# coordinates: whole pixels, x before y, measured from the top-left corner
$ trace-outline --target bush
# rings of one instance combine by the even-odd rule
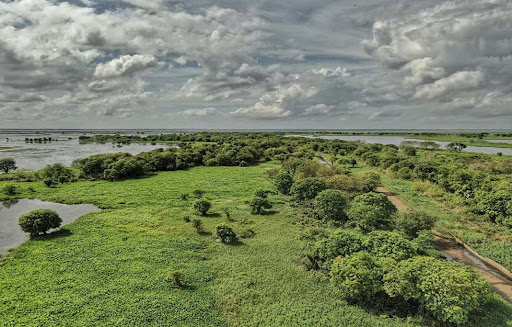
[[[202,190],[195,190],[192,192],[195,197],[199,199],[203,197],[206,192]]]
[[[260,197],[255,197],[250,201],[251,213],[254,214],[261,215],[265,213],[265,209],[270,209],[272,208],[272,204],[268,199]]]
[[[50,229],[54,228],[58,228],[61,224],[62,220],[56,212],[51,210],[45,209],[40,209],[29,212],[23,215],[19,219],[19,224],[21,228],[24,232],[28,233],[32,236],[36,236],[40,234],[46,234]]]
[[[319,193],[327,188],[326,182],[322,179],[318,178],[305,178],[305,179],[298,181],[294,183],[290,191],[290,193],[294,196],[295,200],[299,200],[300,201],[314,199]]]
[[[488,217],[493,222],[503,223],[504,218],[512,215],[512,193],[508,191],[501,190],[494,192],[488,193],[482,200],[478,202],[477,207],[478,211]]]
[[[166,277],[166,281],[171,283],[173,288],[177,288],[177,289],[181,288],[185,285],[184,278],[184,271],[182,270],[173,270],[168,273]]]
[[[316,242],[314,248],[314,255],[320,266],[326,269],[330,269],[332,262],[336,257],[340,256],[344,257],[363,250],[364,249],[363,245],[365,238],[364,234],[349,230],[337,230],[327,238],[322,239]]]
[[[8,184],[4,186],[2,190],[4,194],[12,196],[13,195],[19,194],[17,186],[12,184]]]
[[[370,192],[372,193],[363,194],[355,197],[347,211],[347,215],[350,223],[354,226],[358,227],[364,231],[369,231],[378,228],[386,227],[391,222],[393,214],[396,212],[396,208],[388,199],[384,194]]]
[[[415,156],[417,151],[415,150],[417,149],[411,146],[405,146],[400,150],[405,154],[403,155],[411,156]]]
[[[52,181],[50,182],[45,182],[45,185],[61,184],[72,181],[74,175],[72,170],[63,166],[62,164],[56,164],[47,166],[43,169],[39,171],[39,175],[44,179],[42,180]]]
[[[218,237],[219,237],[222,243],[233,243],[237,241],[237,236],[233,230],[233,229],[228,226],[224,224],[219,224],[221,225],[216,226],[216,233]]]
[[[351,176],[345,175],[335,175],[328,179],[329,184],[334,188],[341,191],[351,193],[357,193],[361,192],[366,189],[366,185],[362,178],[358,175]]]
[[[364,242],[364,247],[370,253],[376,256],[394,259],[394,260],[398,261],[410,258],[417,254],[417,250],[415,244],[405,238],[399,232],[381,231],[374,231],[368,234],[367,238]]]
[[[345,258],[339,256],[334,260],[330,274],[332,282],[338,294],[344,299],[359,302],[370,302],[375,295],[383,290],[383,284],[382,279],[388,265],[381,259],[373,256],[366,252],[357,252]]]
[[[192,223],[198,234],[201,234],[203,231],[203,225],[201,220],[199,219],[194,219],[193,218]]]
[[[437,259],[430,257],[414,257],[414,258],[399,262],[384,278],[384,289],[389,296],[402,298],[406,300],[415,300],[435,317],[441,321],[462,324],[468,321],[468,315],[475,309],[489,298],[490,290],[488,282],[484,280],[482,276],[471,268],[457,263]]]
[[[315,199],[315,209],[321,218],[329,220],[337,220],[339,221],[345,219],[345,212],[347,205],[347,200],[341,192],[337,190],[328,189],[319,193],[319,194]]]
[[[211,208],[211,204],[209,201],[205,200],[198,200],[194,205],[194,209],[203,216],[206,216],[208,212]]]
[[[291,175],[286,172],[282,171],[275,177],[274,184],[275,184],[278,191],[283,194],[288,195],[293,184],[293,179]]]
[[[430,230],[434,225],[435,221],[434,217],[424,212],[415,210],[410,210],[396,215],[395,220],[395,225],[397,229],[403,233],[410,239],[416,238],[419,232],[423,230]]]
[[[2,171],[7,174],[9,171],[17,169],[16,164],[14,159],[10,158],[0,158],[0,171]]]
[[[365,190],[366,192],[375,191],[377,187],[381,182],[381,178],[379,174],[375,172],[371,171],[368,171],[364,172],[360,175],[362,180],[365,185]]]

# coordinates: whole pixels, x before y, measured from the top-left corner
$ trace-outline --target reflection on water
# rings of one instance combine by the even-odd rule
[[[0,202],[0,253],[4,253],[9,249],[17,246],[29,239],[29,236],[21,230],[18,224],[18,220],[21,215],[36,209],[50,209],[56,211],[63,220],[62,225],[68,224],[74,221],[78,218],[86,214],[101,210],[92,204],[68,205],[43,201],[36,199],[22,199],[20,200],[9,200],[4,202]]]
[[[93,135],[79,132],[68,132],[64,134],[60,132],[28,132],[22,133],[0,134],[0,158],[10,157],[14,158],[17,164],[18,168],[36,170],[43,168],[47,165],[57,163],[69,166],[74,159],[86,157],[97,154],[123,152],[134,154],[158,148],[166,148],[170,145],[156,145],[135,143],[119,147],[110,143],[102,144],[91,143],[85,144],[79,144],[78,137],[82,135]],[[32,139],[36,139],[43,138],[50,139],[53,141],[31,142],[26,142],[25,138]]]
[[[311,136],[293,135],[298,136],[310,138],[318,138],[332,140],[336,139],[350,141],[361,141],[367,143],[390,144],[399,146],[403,141],[421,141],[423,140],[406,138],[399,136],[363,136],[337,135]],[[469,152],[473,152],[489,154],[496,154],[500,152],[505,155],[512,155],[512,148],[481,147],[472,146],[468,145],[464,151]],[[450,142],[433,141],[438,144],[444,149]],[[512,141],[512,140],[501,140],[504,141]],[[488,140],[491,142],[495,142],[497,141],[492,141]]]

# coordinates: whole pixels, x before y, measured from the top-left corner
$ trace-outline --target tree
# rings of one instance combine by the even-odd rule
[[[267,199],[263,197],[260,197],[256,196],[251,200],[250,204],[251,208],[251,213],[254,214],[261,215],[265,213],[265,209],[271,209],[272,207],[272,203]]]
[[[10,158],[0,158],[0,171],[4,171],[4,173],[8,173],[10,170],[14,170],[17,169],[16,164],[14,159]]]
[[[343,193],[337,190],[328,189],[319,193],[315,200],[315,209],[319,215],[321,217],[328,220],[342,220],[346,217],[345,212],[347,205],[347,200],[343,194]]]
[[[410,239],[416,238],[419,232],[423,230],[430,230],[434,225],[435,221],[434,217],[424,212],[416,210],[410,210],[396,215],[395,220],[395,224],[396,228],[404,234]]]
[[[233,229],[228,226],[224,224],[221,224],[216,226],[216,233],[217,235],[220,239],[222,243],[233,243],[237,241],[237,236],[233,230]]]
[[[459,152],[466,148],[467,147],[466,145],[462,143],[456,143],[458,142],[452,143],[454,142],[447,144],[446,147],[449,151],[450,150],[454,151]]]
[[[281,171],[276,177],[274,181],[274,185],[275,184],[278,191],[283,194],[288,195],[293,184],[293,180],[292,176],[288,173],[284,171]]]
[[[73,171],[66,167],[59,163],[52,165],[47,165],[43,170],[39,171],[39,175],[44,179],[52,182],[45,182],[46,185],[50,184],[50,186],[54,184],[61,184],[66,182],[70,182],[73,178]]]
[[[55,211],[47,209],[40,209],[29,212],[23,215],[19,219],[19,224],[21,228],[24,232],[29,233],[31,237],[36,236],[40,234],[46,234],[49,230],[53,228],[57,228],[61,225],[62,221],[60,217]]]
[[[204,233],[203,232],[203,224],[201,220],[199,219],[194,219],[193,218],[192,223],[198,234]]]
[[[330,272],[331,280],[338,294],[345,299],[358,302],[369,302],[375,295],[383,290],[383,276],[389,264],[384,260],[376,257],[366,252],[358,252],[344,258],[340,256],[335,259]]]
[[[305,178],[294,183],[290,191],[290,192],[294,197],[295,199],[300,201],[314,199],[319,193],[327,188],[325,180],[318,178]]]
[[[467,322],[469,313],[475,309],[489,298],[490,290],[488,282],[479,274],[470,267],[464,266],[454,262],[441,260],[430,257],[417,256],[413,258],[399,262],[391,271],[384,276],[384,290],[390,297],[398,297],[408,300],[415,300],[419,302],[421,307],[424,308],[440,321],[461,324]]]
[[[401,148],[403,154],[409,156],[415,156],[417,152],[415,147],[411,146],[403,146],[402,149]]]
[[[211,208],[211,204],[209,201],[205,200],[200,200],[196,202],[195,201],[194,208],[195,210],[201,214],[199,215],[206,216],[207,214],[207,213]]]
[[[369,231],[381,227],[387,226],[390,222],[394,213],[396,212],[396,208],[388,199],[384,194],[371,192],[364,194],[355,197],[347,211],[347,215],[350,223],[354,226],[358,227],[364,231]]]

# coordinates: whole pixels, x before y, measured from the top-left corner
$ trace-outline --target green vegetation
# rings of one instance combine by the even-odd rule
[[[2,171],[7,174],[9,171],[14,170],[17,168],[16,165],[15,160],[11,158],[0,158],[0,171]]]
[[[29,233],[31,237],[33,237],[41,234],[45,234],[51,229],[57,228],[61,225],[62,221],[60,217],[55,211],[46,209],[40,209],[29,212],[23,215],[19,218],[19,224],[21,228],[24,232]]]
[[[26,197],[65,203],[92,203],[104,209],[87,215],[49,235],[35,238],[21,245],[0,261],[0,320],[7,326],[25,325],[108,326],[338,326],[427,327],[448,323],[492,327],[512,325],[512,308],[490,292],[488,286],[476,272],[457,263],[444,262],[428,249],[429,231],[436,216],[438,225],[454,230],[462,221],[438,210],[447,199],[471,211],[471,217],[497,232],[509,227],[502,223],[509,212],[480,205],[488,187],[506,183],[510,175],[507,157],[471,156],[464,152],[415,150],[404,154],[399,147],[285,137],[268,133],[190,133],[172,137],[161,136],[153,141],[178,142],[179,148],[152,151],[134,156],[124,154],[104,155],[76,160],[72,168],[53,166],[34,174],[34,180],[12,177],[0,186],[15,185],[16,193],[0,193],[1,199]],[[398,215],[386,196],[373,192],[381,182],[414,194],[414,211]],[[459,162],[470,169],[491,175],[491,170],[470,166],[484,163],[503,171],[491,179],[474,178],[473,172],[461,174]],[[336,164],[332,168],[313,159],[320,153]],[[401,180],[395,174],[409,168],[410,180]],[[501,218],[493,220],[486,215],[497,211]],[[51,188],[45,187],[43,180],[52,180]],[[474,208],[488,212],[479,215]],[[432,159],[437,165],[427,165]]]

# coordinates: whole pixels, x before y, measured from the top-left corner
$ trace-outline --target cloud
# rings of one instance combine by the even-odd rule
[[[215,108],[208,107],[210,108],[208,108],[189,109],[182,111],[182,115],[189,117],[200,117],[215,116],[220,114],[218,110]]]
[[[483,72],[477,71],[459,71],[447,77],[439,79],[432,83],[419,86],[413,97],[417,99],[434,99],[442,96],[450,92],[462,90],[469,90],[477,88],[484,80]]]
[[[140,71],[150,68],[158,67],[159,64],[157,59],[151,55],[125,55],[106,63],[101,63],[97,65],[94,73],[94,77],[100,79],[107,79],[114,78],[122,76],[128,76]]]

